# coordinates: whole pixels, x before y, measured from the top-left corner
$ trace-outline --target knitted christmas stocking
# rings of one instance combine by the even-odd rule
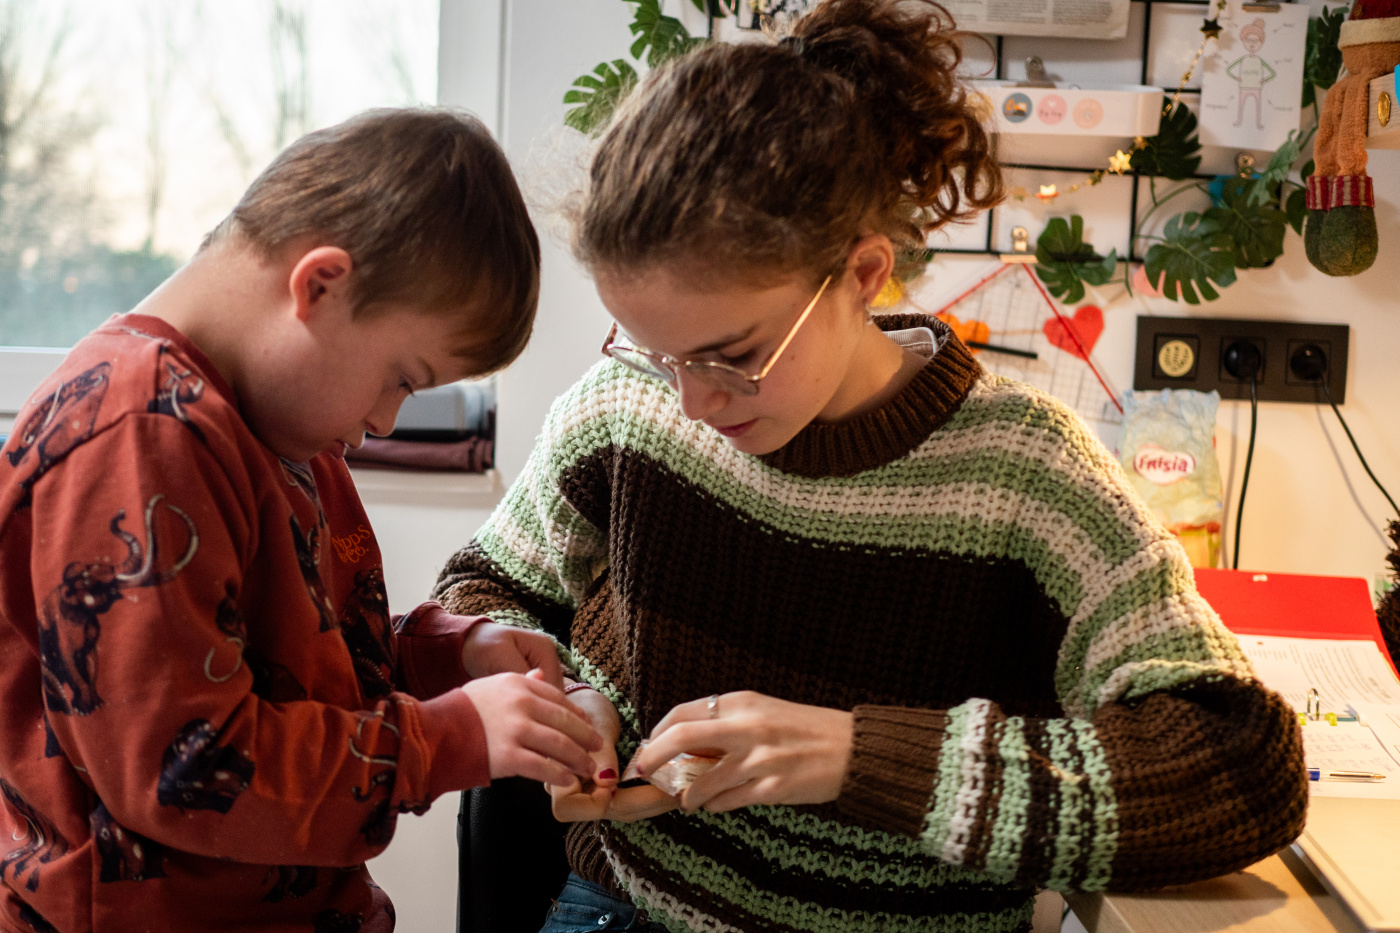
[[[1322,111],[1315,148],[1315,171],[1306,181],[1307,218],[1304,236],[1306,256],[1317,269],[1333,276],[1355,275],[1369,268],[1377,257],[1378,241],[1371,179],[1365,174],[1369,81],[1391,71],[1400,60],[1400,0],[1357,0],[1349,20],[1343,24],[1339,44],[1349,75],[1336,83],[1328,93]]]

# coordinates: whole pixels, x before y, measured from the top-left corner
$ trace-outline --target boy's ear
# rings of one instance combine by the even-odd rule
[[[883,234],[871,234],[863,237],[855,243],[848,255],[847,269],[856,279],[859,297],[866,306],[873,303],[893,271],[894,263],[894,249],[891,240]]]
[[[288,285],[297,318],[304,321],[330,304],[348,303],[350,298],[350,274],[354,266],[350,256],[343,248],[331,246],[318,246],[304,253],[294,264],[290,273]]]

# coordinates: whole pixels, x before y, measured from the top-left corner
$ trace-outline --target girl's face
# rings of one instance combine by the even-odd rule
[[[1263,41],[1262,37],[1252,32],[1241,34],[1241,42],[1250,53],[1255,53],[1262,47]]]
[[[893,257],[886,238],[876,238],[885,244],[863,263],[855,259],[832,281],[759,386],[758,394],[748,396],[723,391],[681,370],[676,386],[684,416],[711,425],[741,452],[758,455],[778,450],[813,420],[838,421],[855,413],[888,382],[891,374],[870,363],[888,352],[876,342],[889,343],[876,327],[867,325],[866,306],[887,277]],[[615,341],[684,360],[697,359],[725,362],[751,374],[758,373],[791,330],[820,287],[802,276],[765,287],[720,280],[705,289],[661,266],[633,276],[601,270],[597,277],[598,293],[620,327]]]

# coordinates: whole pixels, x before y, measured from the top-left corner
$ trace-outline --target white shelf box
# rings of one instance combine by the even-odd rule
[[[1024,87],[1012,81],[973,80],[971,86],[985,96],[993,114],[990,129],[995,133],[1124,137],[1152,136],[1158,133],[1163,103],[1162,88],[1139,85],[1108,85],[1096,87]]]
[[[1400,101],[1396,100],[1396,76],[1394,72],[1370,80],[1368,88],[1367,148],[1382,149],[1400,149]]]

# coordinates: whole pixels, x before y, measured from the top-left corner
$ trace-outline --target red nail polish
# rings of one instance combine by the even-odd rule
[[[610,780],[616,778],[616,770],[609,768],[598,773],[598,780]]]

